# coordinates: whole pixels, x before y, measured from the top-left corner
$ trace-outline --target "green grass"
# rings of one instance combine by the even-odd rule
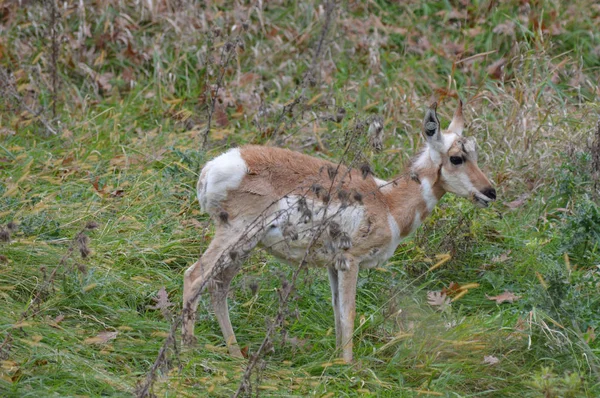
[[[420,123],[433,92],[440,96],[442,123],[447,123],[455,105],[454,93],[467,101],[468,135],[478,137],[481,167],[496,182],[499,200],[489,209],[478,209],[463,199],[447,196],[415,235],[402,243],[385,269],[361,271],[358,290],[354,364],[337,363],[328,282],[323,270],[313,268],[301,274],[285,326],[288,340],[278,332],[252,387],[265,396],[483,396],[600,396],[599,340],[594,337],[600,323],[599,269],[600,218],[589,147],[597,120],[600,34],[596,28],[600,10],[593,2],[578,0],[567,5],[551,2],[523,6],[519,1],[502,2],[488,9],[488,2],[473,2],[462,16],[451,14],[456,2],[370,2],[339,5],[319,66],[316,85],[306,88],[304,111],[280,117],[280,108],[298,95],[303,74],[308,70],[323,21],[316,2],[266,4],[262,10],[228,2],[196,10],[154,9],[111,2],[105,7],[61,8],[57,106],[58,136],[48,136],[43,125],[22,106],[49,109],[52,99],[47,10],[35,4],[1,10],[0,65],[13,73],[21,100],[0,101],[0,224],[17,223],[10,242],[0,242],[0,337],[13,336],[0,365],[0,396],[131,396],[154,361],[171,324],[154,306],[158,289],[165,287],[176,315],[181,309],[183,272],[207,247],[213,230],[195,200],[196,175],[205,161],[234,144],[277,143],[322,157],[338,160],[355,123],[377,113],[385,119],[384,152],[370,151],[366,135],[357,141],[379,177],[396,175],[420,146]],[[153,392],[160,396],[231,396],[247,363],[228,357],[207,297],[202,296],[196,330],[200,347],[171,356],[167,367],[160,370]],[[257,251],[233,282],[229,303],[237,340],[251,352],[257,349],[279,306],[277,290],[294,270]],[[200,149],[207,116],[206,92],[216,81],[220,53],[229,31],[249,14],[248,28],[242,35],[244,45],[225,72],[220,117],[215,118],[207,150]],[[62,263],[38,308],[22,324],[17,321],[66,253],[74,236],[92,220],[99,226],[89,232],[91,255],[83,260],[77,250]],[[449,288],[451,283],[477,285],[441,311],[427,303],[427,292]],[[315,120],[312,116],[333,113],[342,105],[348,114],[340,123]],[[500,58],[507,59],[501,80],[490,76],[487,67]],[[489,298],[507,290],[521,297],[513,303],[498,304]],[[118,332],[115,338],[99,345],[90,339],[105,331]],[[445,253],[451,260],[431,272],[427,270]],[[513,32],[493,32],[498,25],[513,21]],[[485,356],[495,356],[497,364],[484,363]],[[455,61],[495,50],[459,64]],[[527,194],[522,204],[508,204]],[[214,62],[206,68],[207,50]],[[279,138],[271,135],[282,124]]]

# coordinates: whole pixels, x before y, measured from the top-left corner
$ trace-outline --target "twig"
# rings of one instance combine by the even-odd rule
[[[216,89],[213,96],[212,94],[211,85],[208,83],[206,89],[208,90],[210,101],[210,106],[208,110],[208,116],[207,125],[203,135],[202,149],[204,149],[206,146],[211,128],[212,120],[214,114],[219,92],[223,85],[223,82],[227,66],[235,54],[236,49],[241,42],[241,35],[244,30],[243,26],[237,36],[232,40],[228,39],[223,46],[221,50],[219,69],[216,84]],[[207,54],[207,65],[209,62],[210,54]],[[208,74],[208,69],[206,73]]]
[[[0,86],[0,92],[6,93],[16,101],[18,106],[24,109],[31,114],[44,125],[44,126],[51,134],[56,135],[57,131],[43,115],[43,109],[36,111],[27,105],[23,99],[16,90],[8,73],[3,67],[0,67],[0,82],[6,82]]]
[[[288,105],[284,106],[276,121],[275,128],[272,134],[273,139],[277,139],[280,131],[281,122],[285,116],[287,114],[292,112],[294,108],[300,104],[304,104],[306,100],[306,89],[310,86],[314,86],[316,83],[316,70],[323,51],[325,38],[326,38],[329,32],[333,19],[336,4],[335,0],[327,0],[325,3],[325,20],[322,27],[317,44],[313,53],[313,57],[311,62],[311,66],[307,73],[305,74],[301,84],[301,91]]]
[[[40,311],[39,306],[46,296],[47,288],[53,283],[58,270],[64,266],[77,247],[79,249],[83,258],[87,257],[89,250],[87,247],[87,236],[84,231],[95,228],[95,226],[91,227],[89,223],[88,225],[78,232],[72,240],[66,253],[63,255],[58,264],[53,270],[48,278],[44,282],[37,292],[27,308],[22,312],[17,322],[17,324],[21,322],[28,317],[35,315]],[[9,349],[7,348],[12,339],[12,333],[10,330],[5,337],[4,341],[0,345],[0,359],[6,359],[3,357],[8,356]],[[38,305],[38,311],[33,310]]]
[[[56,0],[47,0],[50,7],[51,52],[51,65],[52,87],[52,115],[53,119],[56,119],[56,108],[58,85],[58,70],[57,66],[58,62],[58,54],[59,50],[58,46],[57,23],[57,15],[58,11],[57,9]]]

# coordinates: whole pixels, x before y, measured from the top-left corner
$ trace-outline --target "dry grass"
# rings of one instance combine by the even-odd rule
[[[476,211],[465,201],[447,197],[415,237],[402,244],[387,269],[361,274],[358,299],[357,362],[351,366],[336,364],[328,286],[320,269],[301,272],[284,327],[289,337],[274,336],[273,347],[251,379],[261,395],[350,395],[415,396],[419,394],[517,396],[594,396],[599,394],[597,329],[600,309],[597,293],[599,254],[596,239],[600,223],[592,146],[597,123],[600,38],[597,27],[600,9],[593,1],[553,2],[351,2],[338,4],[328,22],[326,6],[316,2],[215,2],[201,5],[187,0],[130,3],[110,1],[58,3],[55,25],[45,3],[0,3],[0,134],[0,220],[9,242],[0,242],[0,333],[9,337],[1,352],[0,389],[3,396],[52,395],[131,395],[156,358],[170,326],[152,300],[163,286],[178,313],[183,270],[194,261],[210,240],[211,228],[195,203],[194,187],[200,165],[225,148],[246,143],[275,144],[338,160],[347,148],[349,135],[379,117],[383,122],[383,152],[371,148],[369,134],[359,136],[356,155],[384,179],[396,174],[420,146],[419,128],[425,107],[436,97],[444,120],[449,120],[457,95],[464,100],[468,134],[478,138],[482,168],[496,182],[500,201],[491,209]],[[245,364],[225,356],[217,325],[202,300],[198,328],[202,349],[166,356],[152,390],[159,396],[230,395],[237,389]],[[231,294],[232,318],[239,339],[255,353],[278,312],[279,300],[275,291],[294,271],[259,252],[248,261]],[[426,292],[450,288],[450,282],[480,284],[439,312],[427,303]],[[89,234],[91,254],[84,262],[74,256],[60,262],[73,236],[91,220],[100,226]],[[34,315],[16,323],[54,270],[57,276]],[[517,302],[498,304],[485,298],[508,290],[522,297]],[[450,254],[450,260],[429,273],[439,254]],[[491,355],[500,361],[492,364],[483,359]]]

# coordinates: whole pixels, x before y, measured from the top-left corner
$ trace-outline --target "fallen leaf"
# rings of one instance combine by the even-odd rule
[[[115,339],[118,335],[118,331],[102,331],[104,332],[100,332],[97,336],[88,338],[84,340],[85,345],[86,344],[104,344],[111,340]]]
[[[284,341],[292,347],[296,349],[303,349],[307,344],[307,340],[296,337],[293,337],[285,336]]]
[[[495,365],[495,364],[499,363],[499,359],[497,357],[493,356],[489,355],[491,356],[484,356],[484,358],[483,363],[491,365]]]
[[[65,317],[63,314],[60,314],[57,316],[52,320],[49,323],[50,326],[56,328],[60,328],[58,325],[59,323],[63,321]]]
[[[530,195],[529,193],[525,193],[521,195],[516,199],[506,204],[509,208],[514,209],[522,206],[529,197]]]
[[[97,193],[101,194],[99,195],[104,195],[105,193],[104,188],[100,189],[99,184],[99,178],[97,175],[94,181],[92,181],[92,184]]]
[[[108,73],[98,74],[96,76],[96,81],[100,89],[105,92],[110,91],[112,88],[110,81],[114,76],[113,73],[107,72]]]
[[[228,125],[229,124],[229,120],[227,114],[223,105],[217,103],[215,106],[215,112],[216,125],[220,127],[224,127]]]
[[[249,350],[249,346],[243,346],[240,350],[243,357],[247,359],[249,358],[249,353],[248,355]]]
[[[590,326],[588,326],[588,328],[584,335],[585,340],[588,344],[592,342],[596,339],[595,330],[595,328]]]
[[[122,189],[117,189],[111,192],[110,191],[110,196],[113,197],[121,197],[123,196],[125,191]]]
[[[174,304],[169,301],[168,294],[164,286],[159,289],[156,296],[152,299],[157,303],[152,306],[147,307],[151,309],[156,309],[160,310],[163,316],[167,319],[169,319],[171,315],[169,309]]]
[[[191,226],[195,228],[202,228],[204,227],[203,224],[196,219],[194,218],[189,218],[191,219],[187,219],[180,222],[184,226]]]
[[[506,59],[504,58],[500,58],[500,59],[491,64],[487,69],[487,72],[489,76],[493,79],[497,79],[497,80],[501,79],[504,71],[504,67],[506,63]]]
[[[511,20],[509,20],[504,23],[499,24],[493,29],[493,33],[498,34],[502,34],[514,37],[515,35],[515,22]]]
[[[245,86],[251,83],[252,83],[260,78],[260,75],[257,74],[252,72],[247,72],[240,77],[239,81],[239,85],[241,86]]]
[[[452,281],[448,287],[449,288],[444,287],[441,292],[441,293],[446,295],[447,296],[453,295],[458,293],[462,290],[463,290],[459,284]]]
[[[509,250],[499,255],[492,258],[491,261],[493,263],[502,263],[510,259],[509,254],[510,256],[511,250]]]
[[[443,292],[437,291],[431,291],[427,293],[428,300],[428,304],[442,308],[444,308],[450,304],[451,300]]]
[[[499,304],[506,302],[512,303],[520,298],[522,296],[518,296],[513,293],[508,291],[504,291],[502,294],[495,296],[489,297],[491,296],[486,295],[486,299],[495,301]]]

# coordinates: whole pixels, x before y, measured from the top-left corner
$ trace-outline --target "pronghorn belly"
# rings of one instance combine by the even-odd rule
[[[387,219],[388,225],[390,232],[390,240],[384,245],[373,247],[359,259],[359,264],[360,268],[372,268],[384,265],[393,255],[400,242],[402,239],[399,227],[392,215],[388,212]]]
[[[325,205],[322,201],[306,198],[302,200],[302,196],[290,195],[279,200],[276,211],[266,220],[264,233],[259,244],[277,257],[290,262],[298,262],[305,259],[315,265],[322,266],[330,264],[336,254],[340,249],[340,235],[352,237],[357,231],[364,216],[364,209],[357,205],[342,207],[336,203]],[[331,228],[339,229],[332,237]],[[310,248],[310,254],[306,257],[306,251]]]

